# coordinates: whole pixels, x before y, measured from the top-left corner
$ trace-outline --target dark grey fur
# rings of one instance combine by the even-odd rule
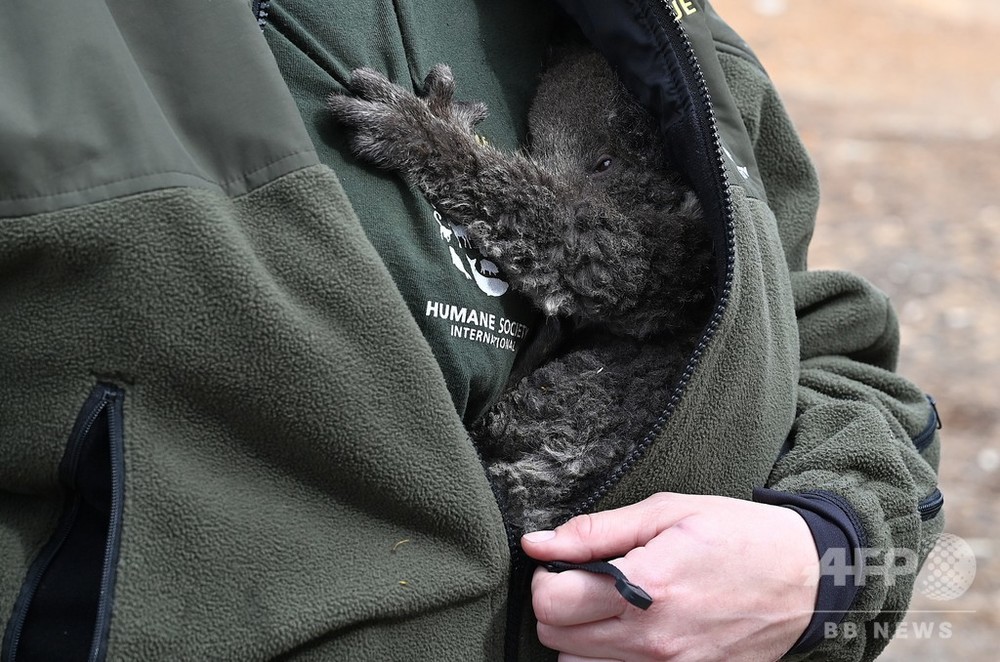
[[[590,51],[565,53],[543,76],[529,118],[530,154],[508,154],[479,143],[474,128],[487,115],[484,104],[454,102],[454,80],[448,66],[438,65],[427,76],[422,96],[411,94],[370,69],[354,70],[349,86],[355,97],[335,95],[329,101],[335,118],[352,130],[352,147],[361,158],[398,173],[417,186],[443,215],[466,226],[481,253],[501,267],[510,282],[550,316],[559,317],[573,330],[561,351],[511,386],[471,432],[514,532],[550,527],[567,517],[644,436],[664,408],[705,323],[711,304],[712,251],[695,194],[665,162],[665,151],[651,117],[627,93],[604,59]]]

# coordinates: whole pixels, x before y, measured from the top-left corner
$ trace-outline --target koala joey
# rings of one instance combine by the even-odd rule
[[[352,71],[348,95],[331,95],[329,105],[335,119],[350,131],[351,147],[360,159],[396,172],[415,185],[444,216],[464,226],[481,253],[500,267],[510,283],[568,332],[557,350],[519,380],[512,380],[504,394],[470,431],[513,534],[557,525],[589,503],[647,436],[652,435],[703,329],[712,306],[712,247],[695,194],[670,165],[654,120],[625,89],[604,58],[593,51],[580,49],[563,53],[543,74],[528,119],[530,147],[526,153],[506,153],[476,139],[475,126],[488,115],[485,105],[454,100],[455,81],[448,66],[437,65],[429,72],[420,95],[406,91],[369,68]]]

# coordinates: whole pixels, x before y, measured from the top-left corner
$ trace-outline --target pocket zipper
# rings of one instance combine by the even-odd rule
[[[919,502],[917,508],[922,521],[927,521],[935,517],[941,510],[944,503],[944,498],[939,488],[935,488],[930,494]]]
[[[58,469],[59,480],[68,492],[66,503],[56,529],[29,568],[13,610],[3,642],[2,662],[16,662],[26,621],[40,585],[74,529],[82,499],[75,485],[79,462],[85,444],[95,424],[103,413],[107,418],[111,484],[109,518],[102,566],[95,624],[87,658],[88,662],[99,662],[106,654],[106,631],[110,620],[111,606],[120,539],[124,484],[123,466],[122,391],[113,385],[99,384],[91,391],[83,406],[71,433],[66,451]]]

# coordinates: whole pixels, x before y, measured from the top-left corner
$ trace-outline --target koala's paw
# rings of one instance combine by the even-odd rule
[[[327,99],[330,110],[336,120],[352,131],[351,146],[358,156],[382,167],[404,171],[420,167],[422,161],[438,151],[438,143],[453,135],[471,136],[475,126],[486,117],[486,107],[480,103],[454,102],[454,78],[448,66],[436,65],[425,79],[423,95],[419,96],[391,82],[381,74],[371,69],[357,69],[352,72],[348,87],[353,96],[333,94]]]

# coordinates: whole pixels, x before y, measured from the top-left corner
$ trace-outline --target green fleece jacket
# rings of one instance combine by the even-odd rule
[[[333,155],[310,108],[336,87],[337,71],[322,67],[328,45],[303,37],[305,14],[284,2],[279,30],[264,19],[267,4],[242,0],[77,3],[37,0],[8,7],[0,27],[0,351],[6,369],[0,396],[0,618],[5,624],[1,660],[460,660],[551,657],[534,640],[523,595],[508,592],[511,556],[497,504],[463,424],[471,389],[460,396],[412,301],[406,300],[371,223],[358,220],[366,203],[341,184],[375,176]],[[634,92],[655,112],[705,207],[718,246],[718,307],[678,389],[640,448],[581,509],[613,508],[665,490],[749,498],[755,486],[831,499],[852,518],[866,548],[926,550],[943,525],[935,474],[939,445],[932,408],[924,394],[894,372],[899,331],[888,299],[860,276],[806,270],[806,252],[818,198],[815,175],[768,79],[746,45],[701,0],[564,3]],[[470,88],[490,90],[505,109],[501,140],[516,143],[530,89],[517,91],[532,60],[501,68],[515,23],[503,22],[489,2],[424,4],[371,2],[348,6],[329,38],[385,55],[395,78],[420,79],[424,53],[448,62],[450,50],[469,54]],[[900,620],[914,577],[871,574],[845,619],[865,626],[858,637],[826,639],[809,654],[819,659],[870,660],[886,645],[872,624]],[[326,70],[329,84],[307,101],[295,76],[322,82]],[[376,31],[360,30],[364,15],[382,22]],[[453,48],[441,35],[469,35]]]

